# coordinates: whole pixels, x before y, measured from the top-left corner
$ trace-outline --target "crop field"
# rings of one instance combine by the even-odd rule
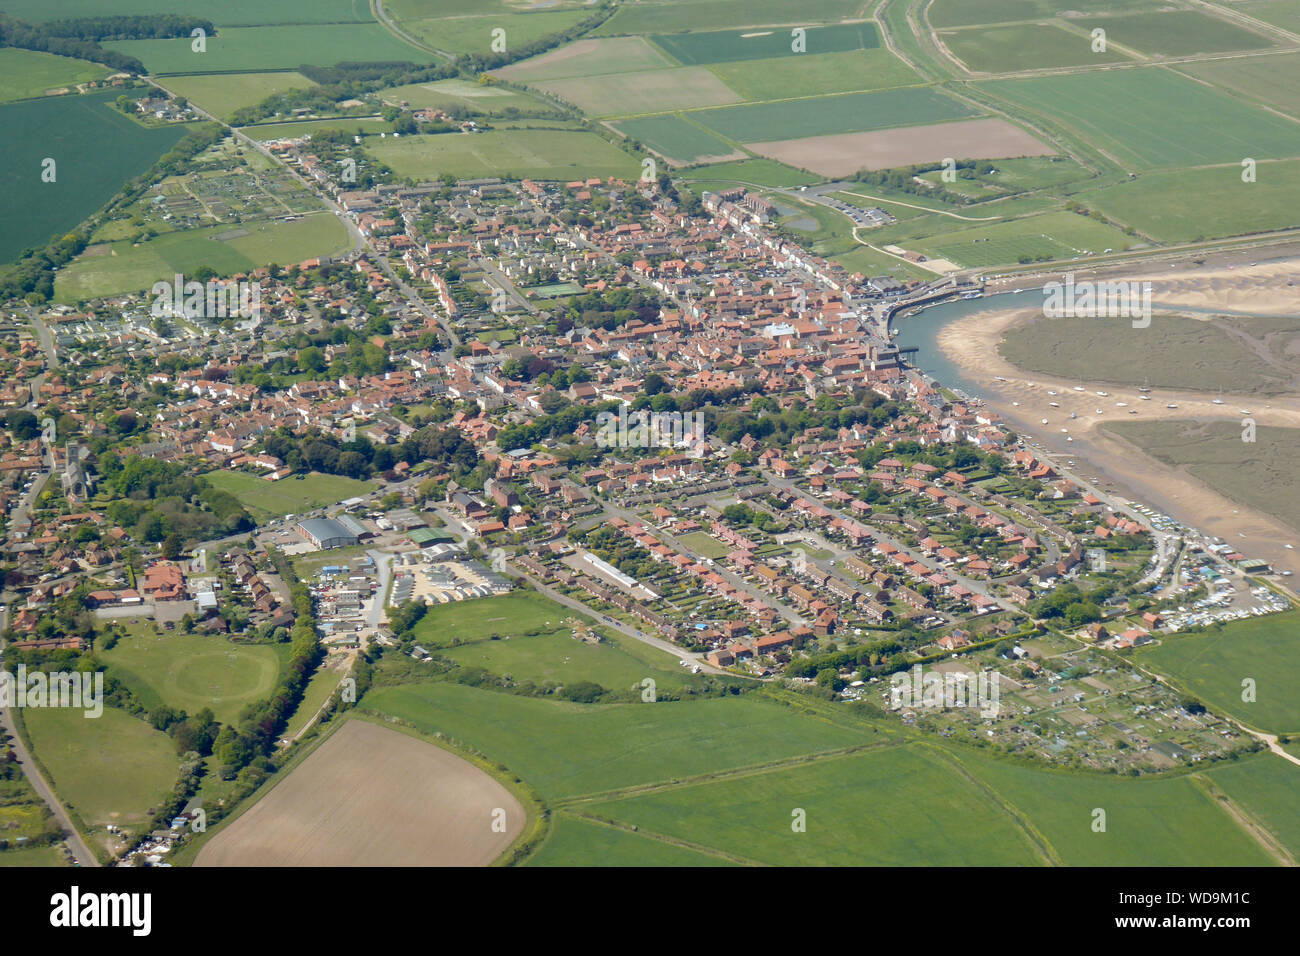
[[[915,85],[921,82],[919,76],[887,50],[881,48],[840,53],[810,54],[797,57],[726,62],[711,65],[709,69],[749,102],[822,95],[850,91],[873,91]]]
[[[0,106],[0,128],[6,133],[0,140],[0,220],[7,226],[0,235],[0,262],[8,262],[29,246],[45,243],[54,234],[70,230],[112,198],[126,181],[146,171],[185,134],[184,126],[146,129],[112,108],[116,92],[110,92],[24,101]],[[55,182],[42,182],[41,175],[45,158],[55,159]]]
[[[614,125],[618,131],[631,138],[639,141],[669,160],[680,164],[740,157],[744,155],[720,138],[677,115],[669,114],[620,121]]]
[[[938,161],[948,157],[967,159],[1018,157],[1052,154],[1052,148],[1005,120],[990,118],[867,132],[847,133],[748,144],[753,151],[796,167],[809,169],[828,177],[850,176],[860,170],[889,169],[916,163]]]
[[[785,759],[804,754],[875,742],[883,737],[869,729],[843,727],[751,696],[675,702],[585,705],[516,696],[441,682],[373,689],[360,702],[364,708],[405,719],[424,732],[440,732],[466,743],[509,768],[545,797],[569,797]]]
[[[1124,54],[1111,46],[1103,53],[1092,52],[1090,36],[1074,32],[1049,24],[1024,24],[956,31],[940,34],[940,41],[973,72],[1002,73],[1044,68],[1111,63],[1130,59]]]
[[[1193,476],[1227,497],[1280,519],[1293,529],[1300,530],[1300,447],[1300,429],[1265,426],[1257,427],[1255,443],[1242,443],[1242,426],[1234,421],[1210,423],[1176,420],[1155,422],[1115,422],[1104,427],[1134,444],[1147,454],[1175,468],[1183,468]]]
[[[1236,57],[1179,64],[1177,70],[1222,88],[1236,91],[1294,117],[1300,118],[1300,53],[1285,53],[1265,56]]]
[[[451,109],[461,107],[490,115],[499,115],[509,109],[532,112],[554,112],[555,108],[543,100],[502,86],[482,85],[461,79],[449,79],[430,83],[418,84],[391,88],[381,91],[380,95],[385,102],[399,104],[405,101],[413,108]]]
[[[933,27],[941,28],[1047,19],[1058,15],[1063,11],[1077,11],[1086,12],[1095,10],[1118,11],[1154,9],[1163,6],[1163,0],[935,0],[928,12],[928,20]]]
[[[751,31],[733,30],[652,35],[649,39],[683,65],[697,65],[783,57],[800,58],[806,55],[846,52],[880,47],[880,40],[873,22],[809,27],[805,29],[803,51],[797,52],[793,49],[796,39],[790,30]]]
[[[92,80],[100,80],[112,72],[100,64],[42,52],[13,48],[2,48],[0,52],[0,103],[28,98],[45,96],[48,91],[64,88]]]
[[[908,88],[875,92],[858,93],[731,107],[696,112],[692,118],[732,140],[745,143],[773,141],[923,124],[970,117],[975,113],[962,103],[927,88]]]
[[[534,81],[534,85],[595,116],[638,114],[733,104],[744,99],[704,66],[561,79]]]
[[[648,837],[620,828],[595,823],[562,813],[554,814],[552,831],[543,845],[527,862],[528,866],[551,867],[580,866],[638,866],[657,867],[680,866],[690,867],[731,865],[727,860]]]
[[[345,250],[351,243],[344,227],[333,215],[321,212],[290,221],[268,220],[231,225],[223,224],[161,235],[137,246],[127,241],[111,242],[107,254],[82,255],[56,275],[56,299],[65,302],[146,289],[178,272],[190,274],[206,264],[222,275],[231,275],[272,263],[287,265]]]
[[[173,788],[179,762],[170,739],[144,721],[107,705],[99,718],[85,718],[79,708],[35,708],[23,712],[33,750],[51,776],[51,786],[90,825],[113,823],[125,826],[144,822]]]
[[[682,178],[688,182],[702,184],[709,188],[716,184],[731,183],[749,183],[761,186],[790,187],[809,184],[817,181],[816,177],[771,160],[756,158],[708,165],[682,172]]]
[[[1192,10],[1173,10],[1147,13],[1135,13],[1116,16],[1090,16],[1072,22],[1088,33],[1097,28],[1105,29],[1108,43],[1115,43],[1148,54],[1178,56],[1191,54],[1263,49],[1274,45],[1272,41],[1261,35],[1215,16]]]
[[[1241,235],[1300,226],[1300,208],[1290,200],[1300,194],[1300,160],[1259,163],[1255,183],[1242,183],[1240,164],[1188,170],[1147,173],[1137,179],[1078,196],[1079,201],[1104,213],[1107,217],[1162,242],[1195,241],[1208,238]],[[1197,196],[1195,205],[1185,202],[1188,194]]]
[[[312,81],[296,72],[275,72],[271,73],[217,74],[168,77],[166,87],[176,95],[183,96],[199,107],[219,118],[227,118],[240,108],[257,104],[271,95],[293,89],[306,89],[315,85]]]
[[[1293,32],[1300,32],[1300,9],[1290,0],[1249,0],[1249,2],[1234,4],[1233,9],[1257,19]]]
[[[1287,849],[1295,858],[1300,859],[1300,814],[1295,813],[1296,791],[1300,784],[1300,767],[1273,755],[1268,754],[1214,768],[1205,775],[1226,793],[1228,797],[1261,822]]]
[[[1239,163],[1243,157],[1264,159],[1300,156],[1300,124],[1245,104],[1227,94],[1159,68],[1147,68],[980,83],[981,89],[1068,129],[1073,136],[1086,141],[1127,168],[1139,170],[1164,166]],[[1213,128],[1205,127],[1204,116],[1215,116]]]
[[[1107,248],[1124,249],[1130,240],[1120,231],[1109,225],[1069,212],[1053,212],[1036,217],[946,232],[939,236],[913,243],[926,253],[964,266],[976,268],[1017,263],[1023,256],[1034,260],[1044,255],[1056,260],[1070,260],[1078,256],[1101,253]]]
[[[559,181],[590,177],[637,177],[640,168],[635,158],[592,133],[558,130],[497,129],[473,134],[420,135],[367,141],[365,147],[377,159],[390,166],[399,177],[425,181],[447,174],[462,178],[493,176]]]
[[[433,744],[365,720],[349,720],[244,813],[220,830],[202,847],[194,863],[199,866],[484,866],[497,859],[524,830],[527,814],[511,792],[473,764]],[[492,817],[497,809],[504,810],[505,832],[495,832]]]
[[[1300,321],[1221,316],[1211,321],[1154,312],[1150,327],[1134,330],[1130,320],[1081,317],[1041,318],[1008,331],[998,348],[1002,356],[1017,368],[1073,380],[1121,385],[1233,392],[1275,393],[1288,387],[1290,369],[1267,366],[1256,351],[1289,338],[1282,330],[1289,324],[1291,341],[1300,336]]]
[[[863,15],[863,0],[807,0],[794,6],[786,0],[657,0],[633,5],[622,5],[616,14],[594,31],[595,35],[648,34],[708,30],[723,30],[738,26],[757,26],[780,25],[799,26],[843,20]]]
[[[41,0],[6,0],[5,12],[18,19],[33,23],[51,20],[98,16],[168,14],[210,18],[218,26],[250,26],[268,24],[338,23],[359,23],[372,22],[367,0],[221,0],[218,13],[211,0],[59,0],[57,5]]]
[[[571,11],[529,13],[525,14],[499,14],[488,16],[465,16],[449,18],[423,18],[400,21],[401,28],[417,40],[437,50],[455,54],[472,53],[486,55],[492,52],[493,30],[500,29],[505,31],[506,49],[521,47],[550,35],[567,30],[587,17],[589,12]]]
[[[354,479],[343,476],[313,473],[302,476],[292,476],[273,482],[247,472],[217,471],[202,476],[214,487],[230,493],[255,517],[261,520],[292,514],[298,515],[322,506],[367,493],[376,487],[373,482]]]
[[[1168,675],[1210,707],[1236,717],[1250,727],[1272,733],[1294,733],[1300,729],[1300,700],[1293,691],[1300,676],[1300,663],[1295,652],[1297,631],[1300,627],[1300,612],[1294,611],[1226,623],[1202,633],[1163,636],[1158,646],[1141,648],[1134,657],[1143,665]],[[1256,701],[1243,701],[1243,679],[1255,680]]]
[[[539,80],[590,76],[668,68],[676,65],[659,50],[642,37],[620,37],[604,39],[581,39],[495,71],[501,76],[513,81],[529,83]]]
[[[218,35],[207,38],[205,53],[194,52],[189,38],[114,41],[104,42],[103,46],[139,58],[153,74],[187,74],[199,72],[241,72],[289,69],[305,64],[327,66],[342,62],[377,62],[381,61],[427,63],[434,59],[431,55],[398,39],[377,23],[341,25],[306,24],[289,26],[239,27],[219,29]]]
[[[505,637],[570,631],[570,619],[581,618],[589,624],[594,621],[534,591],[516,591],[504,595],[432,606],[414,628],[415,641],[429,648],[449,647],[455,642],[473,642],[489,640],[493,635]]]
[[[112,649],[102,652],[102,660],[110,666],[109,673],[126,683],[146,707],[152,708],[162,703],[192,715],[207,706],[222,723],[234,723],[241,709],[247,704],[268,697],[276,685],[287,648],[233,643],[223,637],[169,632],[158,633],[138,627],[135,633],[121,639]]]
[[[944,761],[919,747],[894,747],[767,772],[682,787],[620,800],[577,805],[582,811],[636,826],[639,831],[664,835],[727,852],[753,862],[771,865],[959,865],[1020,866],[1042,862],[1030,841],[998,804]],[[795,832],[791,824],[796,807],[806,813],[806,832]]]

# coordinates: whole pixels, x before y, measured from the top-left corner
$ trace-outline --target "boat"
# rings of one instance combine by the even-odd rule
[[[1219,405],[1223,405],[1226,403],[1222,399],[1217,398],[1212,401],[1213,404]]]
[[[977,299],[982,297],[983,293],[978,291],[966,293],[961,296],[962,299]]]
[[[1175,403],[1168,403],[1166,406],[1167,409],[1177,409],[1178,405]]]
[[[1055,408],[1060,408],[1059,403],[1053,402],[1049,402],[1049,406]]]

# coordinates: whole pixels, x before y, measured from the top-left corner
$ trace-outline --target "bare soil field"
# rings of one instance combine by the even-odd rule
[[[980,119],[865,132],[836,134],[799,139],[753,143],[750,147],[760,154],[798,168],[805,168],[829,177],[847,176],[862,169],[877,170],[945,159],[990,159],[1053,155],[1055,151],[1018,127],[999,119]]]
[[[526,812],[506,788],[472,764],[443,749],[397,731],[356,719],[347,722],[257,803],[204,846],[195,861],[198,866],[483,866],[500,856],[524,829]],[[493,832],[493,813],[504,810],[504,832]]]

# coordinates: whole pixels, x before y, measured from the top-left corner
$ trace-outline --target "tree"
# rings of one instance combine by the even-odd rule
[[[161,547],[163,557],[169,560],[175,560],[180,558],[183,550],[183,542],[181,536],[175,531],[171,531],[163,540]]]

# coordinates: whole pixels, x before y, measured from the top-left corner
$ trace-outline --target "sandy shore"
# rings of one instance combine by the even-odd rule
[[[1300,573],[1300,552],[1284,548],[1289,543],[1300,547],[1300,531],[1275,517],[1238,503],[1179,468],[1171,468],[1100,427],[1105,422],[1187,419],[1228,421],[1240,426],[1244,409],[1260,425],[1300,428],[1300,395],[1275,396],[1265,401],[1253,395],[1153,388],[1145,401],[1136,387],[1085,383],[1024,371],[1008,363],[998,351],[998,342],[1016,325],[1042,316],[1039,308],[978,314],[953,321],[939,331],[936,343],[945,356],[981,385],[979,392],[1015,431],[1043,445],[1048,451],[1075,460],[1079,474],[1098,477],[1098,486],[1160,509],[1178,520],[1236,544],[1243,552]],[[1153,300],[1193,309],[1220,309],[1269,315],[1300,314],[1300,261],[1248,267],[1171,270],[1168,275],[1136,274],[1132,279],[1153,282]]]

